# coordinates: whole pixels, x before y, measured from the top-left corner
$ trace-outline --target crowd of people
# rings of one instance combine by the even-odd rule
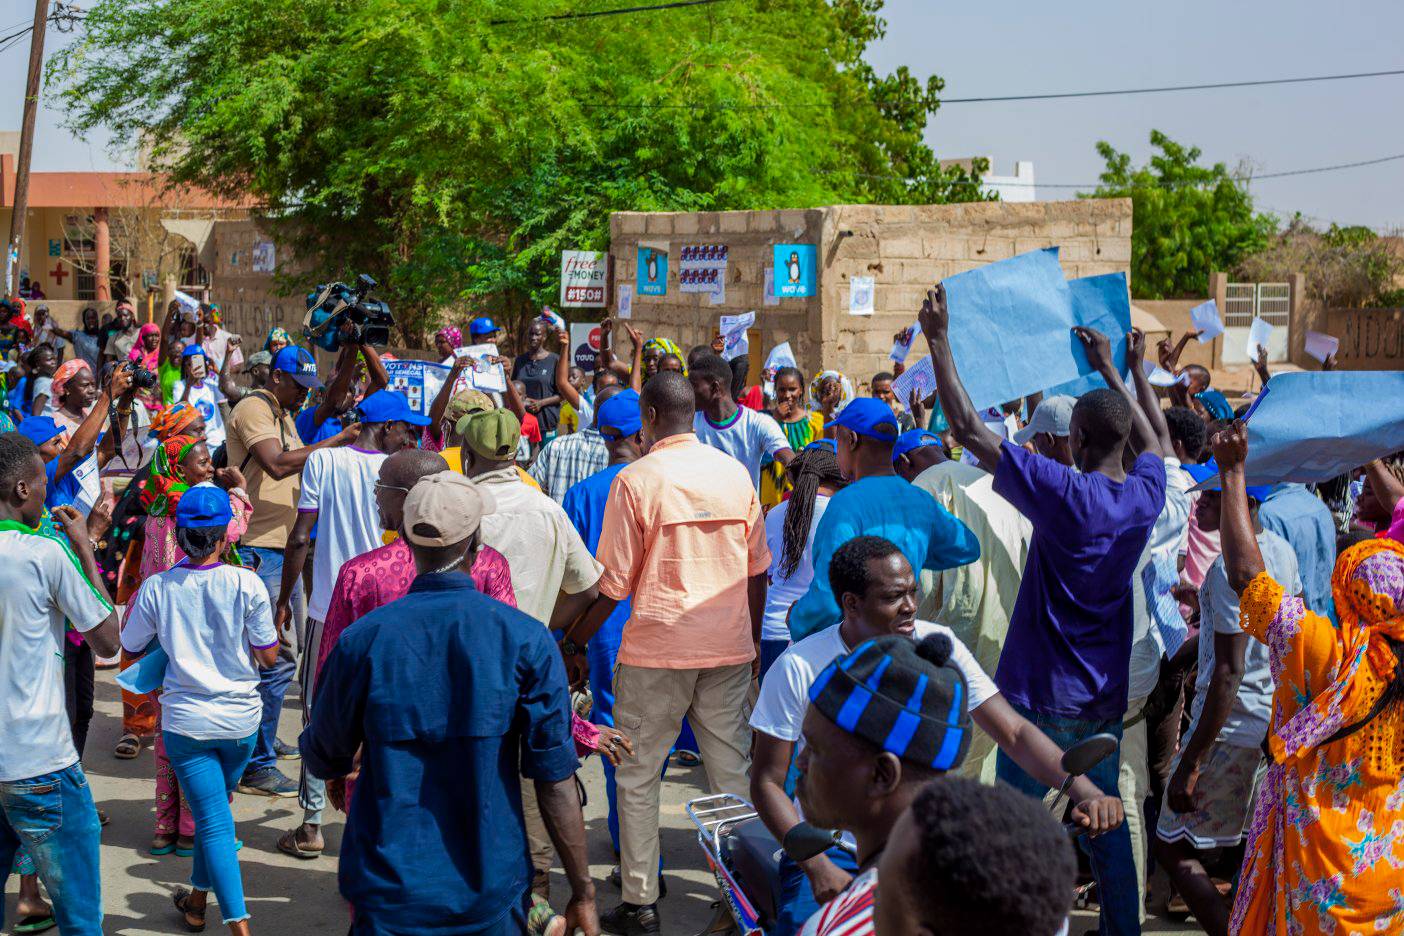
[[[938,387],[926,400],[893,393],[902,365],[857,382],[834,370],[749,373],[745,356],[723,359],[721,340],[690,349],[608,319],[593,374],[571,362],[568,335],[549,314],[525,323],[501,394],[469,388],[462,348],[503,339],[488,316],[433,335],[449,378],[421,413],[392,386],[380,351],[347,335],[330,369],[281,328],[247,356],[214,307],[171,305],[161,323],[139,324],[128,302],[106,318],[89,308],[73,331],[10,300],[4,413],[0,413],[0,597],[0,866],[20,876],[17,932],[101,933],[100,812],[82,770],[99,666],[116,667],[124,705],[118,759],[151,753],[152,855],[190,858],[189,881],[173,892],[173,917],[198,932],[212,913],[234,934],[251,932],[232,797],[296,798],[302,815],[280,831],[275,848],[299,860],[322,860],[332,810],[346,815],[337,875],[355,934],[665,933],[669,859],[660,840],[660,788],[670,761],[700,763],[708,790],[747,799],[778,844],[813,826],[843,833],[825,853],[780,861],[781,896],[768,935],[1064,934],[1077,893],[1097,904],[1102,934],[1139,934],[1148,908],[1191,913],[1207,933],[1404,933],[1404,458],[1386,457],[1323,485],[1246,485],[1246,399],[1236,409],[1203,368],[1177,366],[1185,341],[1160,343],[1156,362],[1182,379],[1162,391],[1147,380],[1145,335],[1073,330],[1103,386],[1076,397],[1039,394],[984,411],[971,404],[952,350],[944,290],[936,287],[918,313]],[[576,771],[596,753],[604,768],[608,836],[619,867],[593,881]],[[1064,751],[1100,734],[1116,740],[1114,752],[1075,777],[1063,770]],[[295,681],[304,727],[298,739],[279,738],[282,707]],[[1053,789],[1069,794],[1065,815],[1039,802]],[[564,871],[570,893],[552,903],[551,871]],[[1112,343],[1125,341],[1128,378],[1113,363]]]

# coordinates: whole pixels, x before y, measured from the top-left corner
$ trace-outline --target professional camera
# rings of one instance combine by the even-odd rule
[[[387,303],[369,297],[377,283],[371,276],[361,273],[354,289],[341,282],[319,285],[307,295],[307,311],[304,321],[304,335],[312,343],[329,352],[337,352],[345,342],[383,346],[389,343],[390,328],[394,325],[393,315]]]
[[[132,379],[131,384],[132,388],[139,391],[148,391],[156,387],[158,383],[158,375],[153,371],[146,369],[136,362],[130,361],[122,365],[130,371]]]

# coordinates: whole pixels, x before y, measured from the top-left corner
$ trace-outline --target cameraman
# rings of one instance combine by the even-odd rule
[[[228,466],[239,468],[247,479],[246,489],[254,510],[241,544],[267,590],[270,606],[277,600],[281,586],[284,552],[297,512],[301,471],[312,450],[353,442],[359,430],[357,426],[313,444],[304,445],[293,418],[306,399],[309,390],[322,387],[312,353],[298,346],[287,346],[274,355],[267,387],[252,391],[234,407],[225,429]],[[295,797],[299,785],[277,769],[277,728],[283,700],[296,668],[293,634],[281,631],[278,663],[259,674],[263,713],[255,749],[238,787],[240,792],[277,797]],[[296,605],[302,605],[300,585],[290,599]]]
[[[316,443],[342,432],[344,428],[342,417],[354,409],[359,400],[387,387],[389,383],[388,374],[375,349],[369,343],[358,343],[359,332],[354,325],[346,324],[342,329],[343,342],[336,367],[318,405],[304,409],[296,418],[296,424],[300,437],[308,444]],[[362,376],[360,362],[363,356],[365,363],[365,387],[361,392]]]

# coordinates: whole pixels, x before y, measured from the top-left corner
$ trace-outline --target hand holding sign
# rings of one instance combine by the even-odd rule
[[[890,359],[898,363],[904,363],[909,355],[916,338],[922,332],[919,320],[895,334],[893,347],[890,353]]]
[[[1207,343],[1224,332],[1224,327],[1219,315],[1216,302],[1212,299],[1191,309],[1190,315],[1199,343]]]

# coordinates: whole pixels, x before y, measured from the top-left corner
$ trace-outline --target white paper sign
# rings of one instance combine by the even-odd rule
[[[914,390],[919,393],[919,397],[923,402],[932,394],[936,392],[937,386],[932,363],[929,356],[906,370],[893,381],[892,390],[903,406],[907,406]]]
[[[783,367],[798,367],[797,361],[792,350],[789,342],[785,341],[774,347],[767,357],[763,370],[763,374],[767,380],[773,380],[775,373]]]
[[[774,269],[771,265],[764,268],[763,303],[766,306],[777,306],[780,304],[779,297],[774,294]]]
[[[1305,353],[1323,363],[1332,355],[1338,351],[1340,340],[1333,336],[1308,330],[1305,336]]]
[[[1191,309],[1190,314],[1193,327],[1199,332],[1198,339],[1199,343],[1207,343],[1224,332],[1224,327],[1219,315],[1216,302],[1212,299]]]
[[[633,289],[632,284],[620,284],[616,286],[617,304],[617,317],[620,319],[632,319],[632,311]]]
[[[567,329],[568,327],[566,322],[562,316],[549,307],[544,307],[539,318],[549,323],[553,329],[558,330]]]
[[[580,307],[603,308],[606,304],[606,290],[608,263],[608,255],[602,252],[588,251],[562,251],[561,268],[560,302],[563,307]]]
[[[714,306],[726,304],[726,293],[725,268],[720,270],[718,276],[710,283],[709,296],[709,304]]]
[[[498,356],[499,352],[496,343],[485,343],[455,349],[455,357],[469,359],[472,363],[471,369],[459,376],[454,393],[470,388],[490,392],[504,393],[507,389],[504,368],[498,364],[491,363],[491,358]]]
[[[252,250],[252,268],[255,273],[262,272],[269,273],[274,272],[276,265],[275,244],[271,241],[262,241],[254,243]]]
[[[849,313],[853,315],[871,316],[874,312],[875,278],[868,276],[852,276],[850,280]]]
[[[96,451],[74,466],[71,472],[80,489],[72,504],[75,509],[86,518],[101,497],[101,488]]]
[[[739,315],[725,315],[720,317],[720,330],[724,343],[722,358],[729,360],[749,354],[749,347],[746,332],[755,322],[756,314],[753,310]]]
[[[179,304],[182,310],[196,312],[199,310],[200,304],[199,300],[180,290],[174,291],[174,297]]]
[[[1143,360],[1142,364],[1143,370],[1151,386],[1168,387],[1186,381],[1183,375],[1177,379],[1176,375],[1162,368],[1150,360]]]
[[[890,353],[890,359],[896,362],[905,362],[917,337],[921,332],[919,321],[915,322],[900,333],[894,341],[893,347]]]
[[[1274,327],[1263,318],[1255,317],[1250,324],[1246,345],[1246,351],[1250,361],[1256,361],[1258,356],[1260,347],[1266,350]]]

